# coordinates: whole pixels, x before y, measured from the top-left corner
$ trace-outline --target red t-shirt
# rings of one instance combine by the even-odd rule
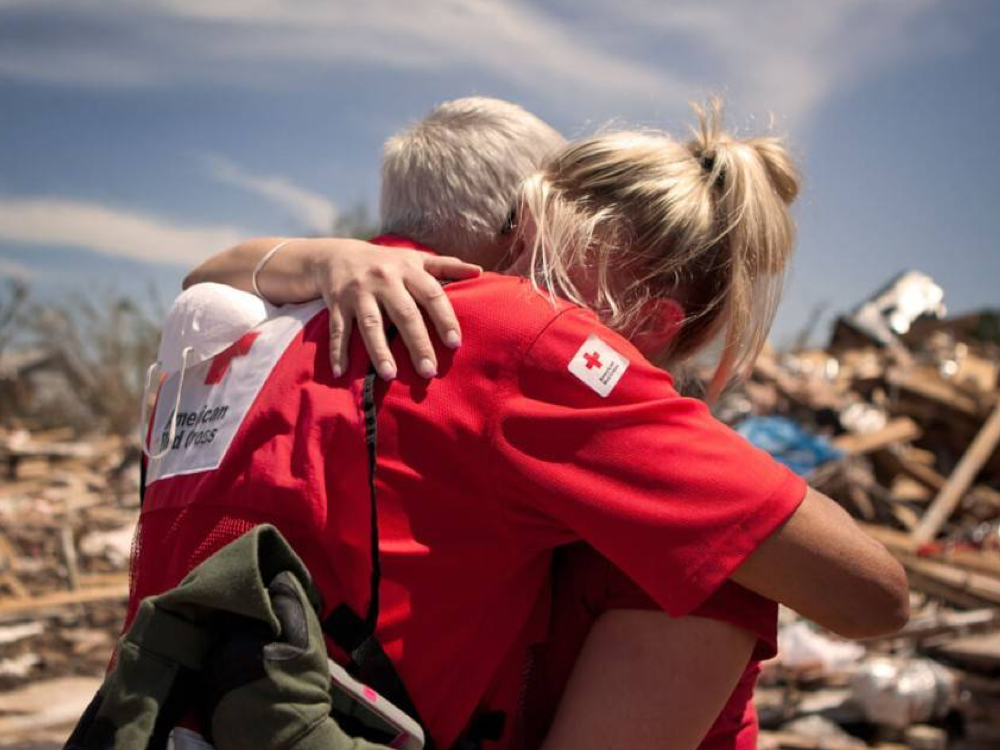
[[[426,382],[413,371],[400,342],[394,343],[400,377],[378,387],[378,489],[381,578],[378,634],[438,746],[449,747],[478,709],[513,709],[522,679],[528,645],[545,637],[551,550],[562,544],[585,540],[637,582],[665,610],[678,616],[693,611],[796,508],[806,491],[802,481],[710,416],[703,402],[679,397],[670,379],[587,311],[538,293],[525,280],[490,274],[446,287],[464,329],[464,345],[457,351],[438,349],[440,377]],[[344,600],[361,614],[367,606],[369,574],[367,469],[359,403],[365,360],[359,339],[354,340],[350,371],[334,380],[328,358],[327,314],[321,303],[285,308],[224,353],[186,372],[174,445],[164,458],[151,463],[137,544],[130,615],[141,598],[172,587],[201,560],[258,522],[274,523],[303,557],[324,596],[325,615]],[[178,378],[164,382],[153,423],[154,447],[164,445]]]

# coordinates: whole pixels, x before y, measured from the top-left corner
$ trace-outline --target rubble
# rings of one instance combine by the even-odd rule
[[[104,672],[121,628],[128,589],[128,549],[138,510],[138,465],[133,447],[117,437],[98,435],[81,438],[66,430],[32,431],[0,427],[0,714],[0,747],[28,736],[33,740],[78,717],[77,697],[70,698],[61,688],[85,681],[89,685]],[[42,701],[21,703],[21,696],[38,695]]]
[[[851,661],[837,658],[851,647],[801,621],[782,624],[782,654],[766,668],[757,696],[763,730],[761,747],[831,750],[863,740],[870,747],[955,748],[982,750],[1000,748],[1000,449],[1000,325],[996,311],[944,320],[944,294],[928,276],[913,272],[902,275],[837,323],[826,347],[762,354],[745,386],[724,398],[715,411],[749,439],[806,477],[811,484],[838,501],[903,563],[911,580],[913,618],[898,636],[861,643],[864,657]],[[818,713],[851,734],[851,741],[816,730],[823,722],[797,723],[815,714],[809,697],[845,688],[839,704]]]
[[[765,664],[757,693],[762,749],[829,750],[844,748],[995,750],[1000,747],[1000,449],[1000,315],[991,312],[942,320],[944,297],[930,278],[907,273],[838,322],[826,347],[763,353],[746,383],[716,404],[717,414],[840,503],[906,566],[912,589],[912,620],[899,635],[859,643],[844,641],[782,610],[779,657]],[[127,566],[138,501],[138,445],[120,437],[6,424],[0,410],[0,746],[58,732],[59,722],[73,721],[104,670],[120,628],[128,586]],[[62,711],[49,700],[65,688],[75,691]],[[7,358],[27,373],[42,360]],[[4,388],[15,394],[20,386],[8,367]]]

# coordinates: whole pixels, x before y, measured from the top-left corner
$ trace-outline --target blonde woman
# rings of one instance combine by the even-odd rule
[[[709,747],[752,747],[754,725],[747,712],[754,660],[773,648],[774,599],[850,637],[898,629],[907,617],[906,581],[901,569],[882,548],[864,537],[843,511],[712,420],[703,404],[678,397],[667,374],[649,363],[672,367],[720,337],[723,345],[710,390],[715,395],[753,361],[765,339],[793,243],[792,204],[799,182],[785,148],[775,139],[736,140],[721,130],[717,107],[700,115],[695,136],[687,142],[652,133],[613,133],[582,139],[562,149],[525,183],[514,203],[514,220],[497,235],[509,239],[507,271],[527,280],[515,285],[490,275],[454,285],[447,294],[474,332],[458,355],[438,346],[432,368],[400,366],[397,379],[428,402],[414,418],[434,420],[434,398],[483,357],[497,383],[483,408],[502,413],[491,428],[496,454],[489,492],[502,491],[507,474],[518,476],[516,497],[505,500],[503,521],[519,531],[508,538],[532,572],[552,547],[579,540],[588,546],[571,554],[557,596],[570,610],[586,597],[585,629],[569,626],[575,640],[593,624],[544,745],[546,749],[637,746],[692,748],[700,742],[725,705],[727,712],[706,739]],[[332,288],[345,286],[361,299],[359,278],[377,278],[382,291],[415,288],[426,256],[392,254],[370,275],[370,248],[347,240],[292,241],[260,268],[270,240],[247,243],[206,264],[191,279],[228,281],[249,289],[252,268],[258,268],[256,286],[272,302],[293,302],[323,294],[342,314],[344,302]],[[387,362],[390,354],[369,307],[359,318],[376,363]],[[424,285],[417,296],[436,310],[441,330],[457,330],[439,296]],[[545,322],[520,345],[507,335],[523,321],[522,308]],[[551,701],[531,716],[528,732],[545,733]],[[566,660],[542,658],[553,680],[566,680]],[[355,275],[331,274],[352,253]],[[434,368],[444,376],[425,387],[416,383]],[[510,359],[521,361],[513,380],[503,380]],[[463,442],[457,453],[472,461],[474,445]],[[410,315],[396,314],[405,331],[418,321]],[[485,300],[509,306],[497,311],[473,304]],[[591,598],[595,577],[608,584]],[[496,297],[482,294],[486,287],[507,290]],[[334,365],[344,367],[333,339]],[[497,339],[484,319],[504,330]],[[479,482],[465,470],[457,481]],[[404,391],[389,389],[386,404]],[[384,244],[414,246],[389,237]],[[509,702],[511,684],[500,690]],[[555,626],[567,619],[557,610]]]

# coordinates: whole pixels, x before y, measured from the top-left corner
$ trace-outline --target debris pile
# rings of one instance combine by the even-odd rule
[[[804,622],[787,622],[782,629],[782,653],[766,672],[759,691],[764,747],[818,750],[893,743],[914,748],[1000,749],[1000,397],[1000,316],[995,311],[944,320],[943,292],[925,275],[909,271],[836,323],[828,346],[785,353],[765,352],[743,388],[722,400],[718,415],[844,506],[870,534],[887,546],[907,568],[912,591],[913,620],[900,636],[862,644],[839,642]]]
[[[944,319],[944,294],[930,278],[913,271],[898,278],[837,323],[826,347],[764,353],[744,386],[719,401],[717,415],[842,504],[905,565],[911,579],[913,619],[897,636],[862,643],[842,641],[783,610],[779,657],[765,665],[757,695],[762,749],[835,750],[864,747],[977,750],[1000,749],[1000,439],[1000,316],[996,312]],[[68,429],[29,432],[0,423],[0,747],[14,738],[38,739],[46,728],[60,729],[77,717],[103,674],[124,614],[129,547],[137,515],[139,450],[135,442],[95,435],[84,439]],[[5,387],[16,399],[17,379],[7,378]]]
[[[0,428],[0,747],[19,737],[40,738],[48,728],[61,728],[78,717],[106,667],[122,623],[128,588],[128,561],[138,502],[138,449],[116,437],[75,438],[70,429],[35,432]]]

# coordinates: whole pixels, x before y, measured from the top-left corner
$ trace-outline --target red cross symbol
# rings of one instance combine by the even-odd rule
[[[600,360],[599,354],[595,352],[596,353],[585,353],[584,358],[586,362],[586,366],[588,370],[592,369],[596,367],[599,368],[603,366]]]
[[[259,335],[259,331],[251,331],[239,339],[214,357],[204,381],[205,385],[213,385],[221,382],[234,358],[244,356],[248,354],[254,342]]]

